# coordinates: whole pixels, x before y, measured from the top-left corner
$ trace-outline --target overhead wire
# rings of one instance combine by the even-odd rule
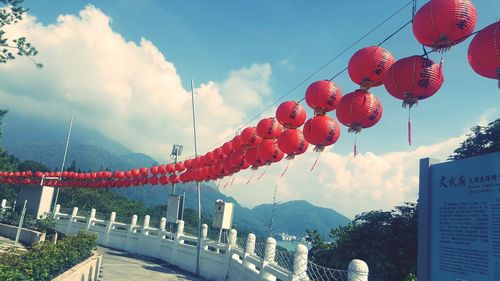
[[[413,3],[412,10],[414,9],[416,0],[411,0],[406,3],[401,7],[360,37],[349,45],[338,54],[336,55],[314,71],[275,100],[261,111],[248,120],[242,125],[238,127],[235,131],[227,135],[208,148],[213,149],[229,139],[232,135],[240,131],[258,118],[263,114],[297,89],[310,79],[328,66],[333,62],[343,55],[357,44],[363,40],[405,9]],[[389,39],[410,23],[406,23],[405,25],[401,27],[395,32],[381,42],[379,45],[383,43]],[[347,70],[347,66],[341,71],[334,76],[329,80],[332,80],[339,75]],[[303,98],[298,102],[301,102],[305,99]]]

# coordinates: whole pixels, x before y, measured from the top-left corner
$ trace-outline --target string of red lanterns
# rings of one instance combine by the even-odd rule
[[[410,108],[420,100],[429,98],[439,90],[444,81],[442,71],[443,63],[438,64],[428,58],[427,54],[407,57],[396,61],[390,52],[378,46],[370,46],[359,50],[350,58],[347,70],[352,81],[360,88],[343,96],[339,87],[332,80],[320,80],[310,84],[305,93],[306,104],[314,111],[314,116],[307,120],[306,111],[299,101],[287,101],[280,104],[274,117],[265,118],[259,121],[256,127],[248,127],[244,129],[231,140],[203,155],[180,162],[132,169],[127,171],[69,172],[34,172],[30,171],[0,172],[0,183],[9,184],[40,185],[44,180],[46,185],[59,187],[102,188],[121,188],[148,184],[153,185],[166,185],[182,182],[205,181],[216,180],[249,168],[254,169],[281,161],[285,157],[291,159],[305,152],[310,144],[315,146],[315,151],[322,151],[325,147],[335,144],[340,136],[340,127],[335,119],[327,115],[334,111],[339,122],[349,128],[349,132],[358,134],[361,130],[374,126],[382,117],[383,108],[378,97],[368,92],[370,88],[383,85],[390,95],[403,101],[403,107]],[[415,15],[413,22],[413,32],[419,43],[443,53],[472,35],[477,21],[476,9],[470,0],[431,0],[420,8]],[[477,32],[470,44],[468,52],[468,61],[474,71],[482,76],[498,80],[500,85],[500,22],[496,22]],[[411,145],[411,116],[408,120],[408,141]],[[356,141],[354,151],[356,156]]]

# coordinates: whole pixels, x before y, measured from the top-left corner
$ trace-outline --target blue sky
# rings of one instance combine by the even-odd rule
[[[168,69],[164,76],[173,77],[164,89],[160,72],[151,72],[155,80],[142,86],[141,99],[147,99],[148,85],[159,85],[150,91],[164,92],[171,102],[187,103],[190,78],[195,79],[195,85],[200,96],[198,118],[202,120],[200,146],[203,152],[267,106],[407,2],[403,1],[277,1],[69,1],[27,0],[25,4],[36,19],[31,20],[51,32],[57,27],[77,28],[73,34],[63,36],[56,32],[45,38],[32,26],[22,27],[41,48],[40,59],[46,66],[40,75],[20,60],[8,67],[29,72],[30,77],[37,77],[53,71],[61,76],[73,71],[81,77],[82,86],[61,84],[48,90],[61,95],[68,102],[67,107],[62,106],[57,118],[46,112],[37,115],[54,120],[76,109],[81,113],[80,120],[88,118],[98,101],[89,96],[75,95],[91,84],[96,92],[108,87],[125,87],[121,82],[131,87],[122,89],[121,93],[137,89],[133,75],[124,75],[132,80],[116,80],[113,85],[95,85],[85,80],[85,70],[93,69],[88,56],[96,55],[96,64],[107,62],[117,65],[111,71],[120,73],[128,67],[143,66],[145,71],[135,70],[135,76],[146,73],[148,65],[157,65],[158,61],[134,63],[149,55],[161,61],[159,69]],[[398,201],[416,199],[415,169],[418,157],[432,155],[425,149],[438,145],[441,149],[431,151],[443,159],[453,150],[447,142],[457,144],[467,129],[481,121],[491,121],[499,115],[500,94],[495,81],[478,76],[468,65],[466,56],[469,39],[444,54],[444,85],[436,95],[422,102],[413,111],[413,147],[408,147],[406,140],[407,111],[401,108],[401,102],[388,95],[383,86],[370,90],[382,100],[384,114],[379,124],[362,132],[358,139],[361,158],[354,163],[351,155],[354,138],[344,127],[339,141],[324,160],[325,169],[296,180],[291,179],[285,184],[290,190],[283,188],[283,199],[307,199],[322,206],[338,208],[349,215],[362,211],[362,207],[337,206],[335,202],[305,197],[292,187],[309,178],[314,178],[314,185],[322,184],[355,200],[347,186],[356,186],[341,179],[322,179],[330,163],[335,170],[338,164],[346,165],[351,175],[369,170],[373,163],[365,159],[384,160],[388,167],[383,173],[395,170],[391,166],[402,165],[403,181],[398,187],[411,186],[404,194],[389,202],[394,205]],[[116,105],[115,110],[121,114],[119,120],[130,119],[130,124],[125,124],[114,132],[103,126],[96,129],[137,151],[147,153],[159,160],[172,143],[189,143],[190,127],[186,128],[176,138],[139,130],[151,112],[135,107]],[[360,48],[377,44],[411,18],[411,5],[291,93],[285,100],[298,100],[302,98],[308,85],[314,81],[331,77],[345,67],[351,55]],[[383,45],[396,59],[422,53],[421,47],[413,37],[410,25]],[[499,20],[500,1],[477,0],[478,20],[477,29]],[[90,47],[106,43],[113,35],[122,37],[114,48],[135,46],[146,53],[132,55],[130,50],[122,54],[116,49],[117,57]],[[272,196],[255,197],[243,195],[237,185],[227,192],[250,205],[269,200]],[[346,95],[357,88],[345,72],[334,80]],[[189,122],[190,112],[185,115],[176,115],[161,123],[163,129],[167,130],[177,122]],[[132,134],[149,134],[149,147],[142,147],[123,132],[128,131]],[[26,103],[14,99],[7,103],[13,111],[22,112]],[[106,19],[94,28],[82,29],[102,16],[111,19],[108,31]],[[96,7],[87,18],[78,17],[79,11],[92,9],[88,5]],[[365,208],[388,208],[378,194],[380,204],[373,203]],[[9,80],[3,90],[6,94],[10,86],[22,87]],[[203,123],[205,118],[220,126],[213,128]],[[82,121],[82,126],[92,126],[97,120]],[[56,19],[61,15],[73,15],[62,22]],[[432,54],[431,58],[437,62],[441,59],[441,54]],[[393,160],[395,155],[404,155],[402,162]],[[104,70],[98,78],[106,78],[109,72]],[[379,184],[389,184],[385,174]],[[70,69],[63,72],[56,72],[55,63],[61,69]],[[271,116],[275,113],[270,110],[262,116]],[[192,150],[192,144],[186,144],[187,151]],[[270,179],[264,185],[272,184],[276,179]],[[158,145],[159,150],[150,149],[152,145]],[[50,47],[57,46],[65,50],[55,50]],[[309,171],[308,162],[302,170]],[[92,36],[97,40],[87,44]],[[1,96],[9,101],[10,95]],[[365,186],[378,183],[366,182]],[[79,34],[83,41],[75,39]],[[41,87],[35,83],[29,87]],[[153,116],[162,116],[160,111]],[[277,167],[276,175],[282,171]],[[418,1],[419,8],[424,2]],[[64,38],[73,38],[71,42]]]

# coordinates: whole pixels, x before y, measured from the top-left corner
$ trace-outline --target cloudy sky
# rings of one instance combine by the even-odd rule
[[[225,1],[162,1],[68,1],[29,0],[24,3],[30,10],[24,21],[6,30],[9,36],[26,36],[41,53],[35,58],[44,64],[44,68],[38,71],[29,60],[21,58],[0,67],[0,106],[32,118],[42,118],[50,121],[67,120],[74,114],[77,126],[92,128],[138,152],[145,153],[164,163],[173,143],[184,144],[186,157],[194,153],[192,136],[190,82],[194,78],[199,146],[200,152],[204,153],[233,136],[238,128],[257,124],[259,117],[273,116],[276,106],[263,110],[404,4],[395,1],[385,0],[368,3],[360,0],[337,4],[332,1],[289,3],[274,1],[229,2]],[[469,39],[444,54],[445,84],[435,96],[422,102],[413,110],[414,138],[411,148],[406,143],[406,111],[401,108],[401,103],[388,95],[382,86],[370,91],[379,96],[384,106],[384,117],[375,127],[365,130],[358,136],[359,157],[352,156],[354,138],[344,127],[339,142],[322,153],[315,170],[309,171],[317,156],[312,150],[290,162],[288,172],[282,177],[287,161],[269,167],[261,179],[256,179],[265,169],[258,170],[250,183],[246,184],[253,172],[246,171],[219,183],[223,191],[249,207],[272,201],[273,188],[278,185],[278,201],[304,199],[321,206],[333,208],[350,217],[361,212],[376,209],[388,209],[403,202],[417,200],[418,178],[418,159],[431,156],[444,161],[463,140],[468,128],[479,123],[486,124],[499,116],[500,97],[496,82],[476,75],[468,65],[466,56]],[[309,83],[331,77],[345,67],[350,56],[359,48],[377,44],[411,18],[411,5],[290,93],[284,100],[301,100]],[[408,26],[384,44],[396,59],[423,53]],[[498,20],[499,1],[474,1],[478,11],[478,29]],[[335,81],[345,94],[357,89],[344,72]],[[438,62],[441,54],[432,54],[431,58]]]

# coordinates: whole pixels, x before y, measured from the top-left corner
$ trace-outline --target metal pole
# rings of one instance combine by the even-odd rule
[[[171,194],[174,195],[175,195],[176,184],[175,181],[172,185],[172,190]],[[174,156],[174,165],[177,164],[177,159],[178,155],[177,151]],[[175,171],[174,173],[176,173]]]
[[[20,220],[19,222],[17,231],[15,241],[14,246],[17,246],[20,236],[23,222],[24,220],[26,209],[27,200],[25,200]]]
[[[197,244],[196,267],[196,274],[199,275],[200,258],[201,246],[201,204],[200,187],[200,183],[198,180],[196,184],[197,185],[198,207],[198,239]],[[193,128],[194,139],[195,157],[199,156],[198,155],[197,150],[197,139],[196,128],[195,107],[194,86],[194,82],[192,78],[191,81],[191,86],[192,106]]]
[[[73,121],[73,116],[71,116],[70,126],[69,127],[66,144],[64,153],[63,160],[60,173],[61,173],[59,180],[61,180],[62,174],[62,173],[64,170],[65,163],[67,154],[68,147],[72,129]],[[59,191],[59,187],[57,187],[56,190],[56,194],[53,206],[53,212],[55,215],[55,209],[58,201]]]
[[[275,185],[273,201],[273,205],[272,212],[271,220],[269,233],[269,237],[272,237],[273,228],[274,224],[275,211],[276,201],[276,197],[277,185]]]

